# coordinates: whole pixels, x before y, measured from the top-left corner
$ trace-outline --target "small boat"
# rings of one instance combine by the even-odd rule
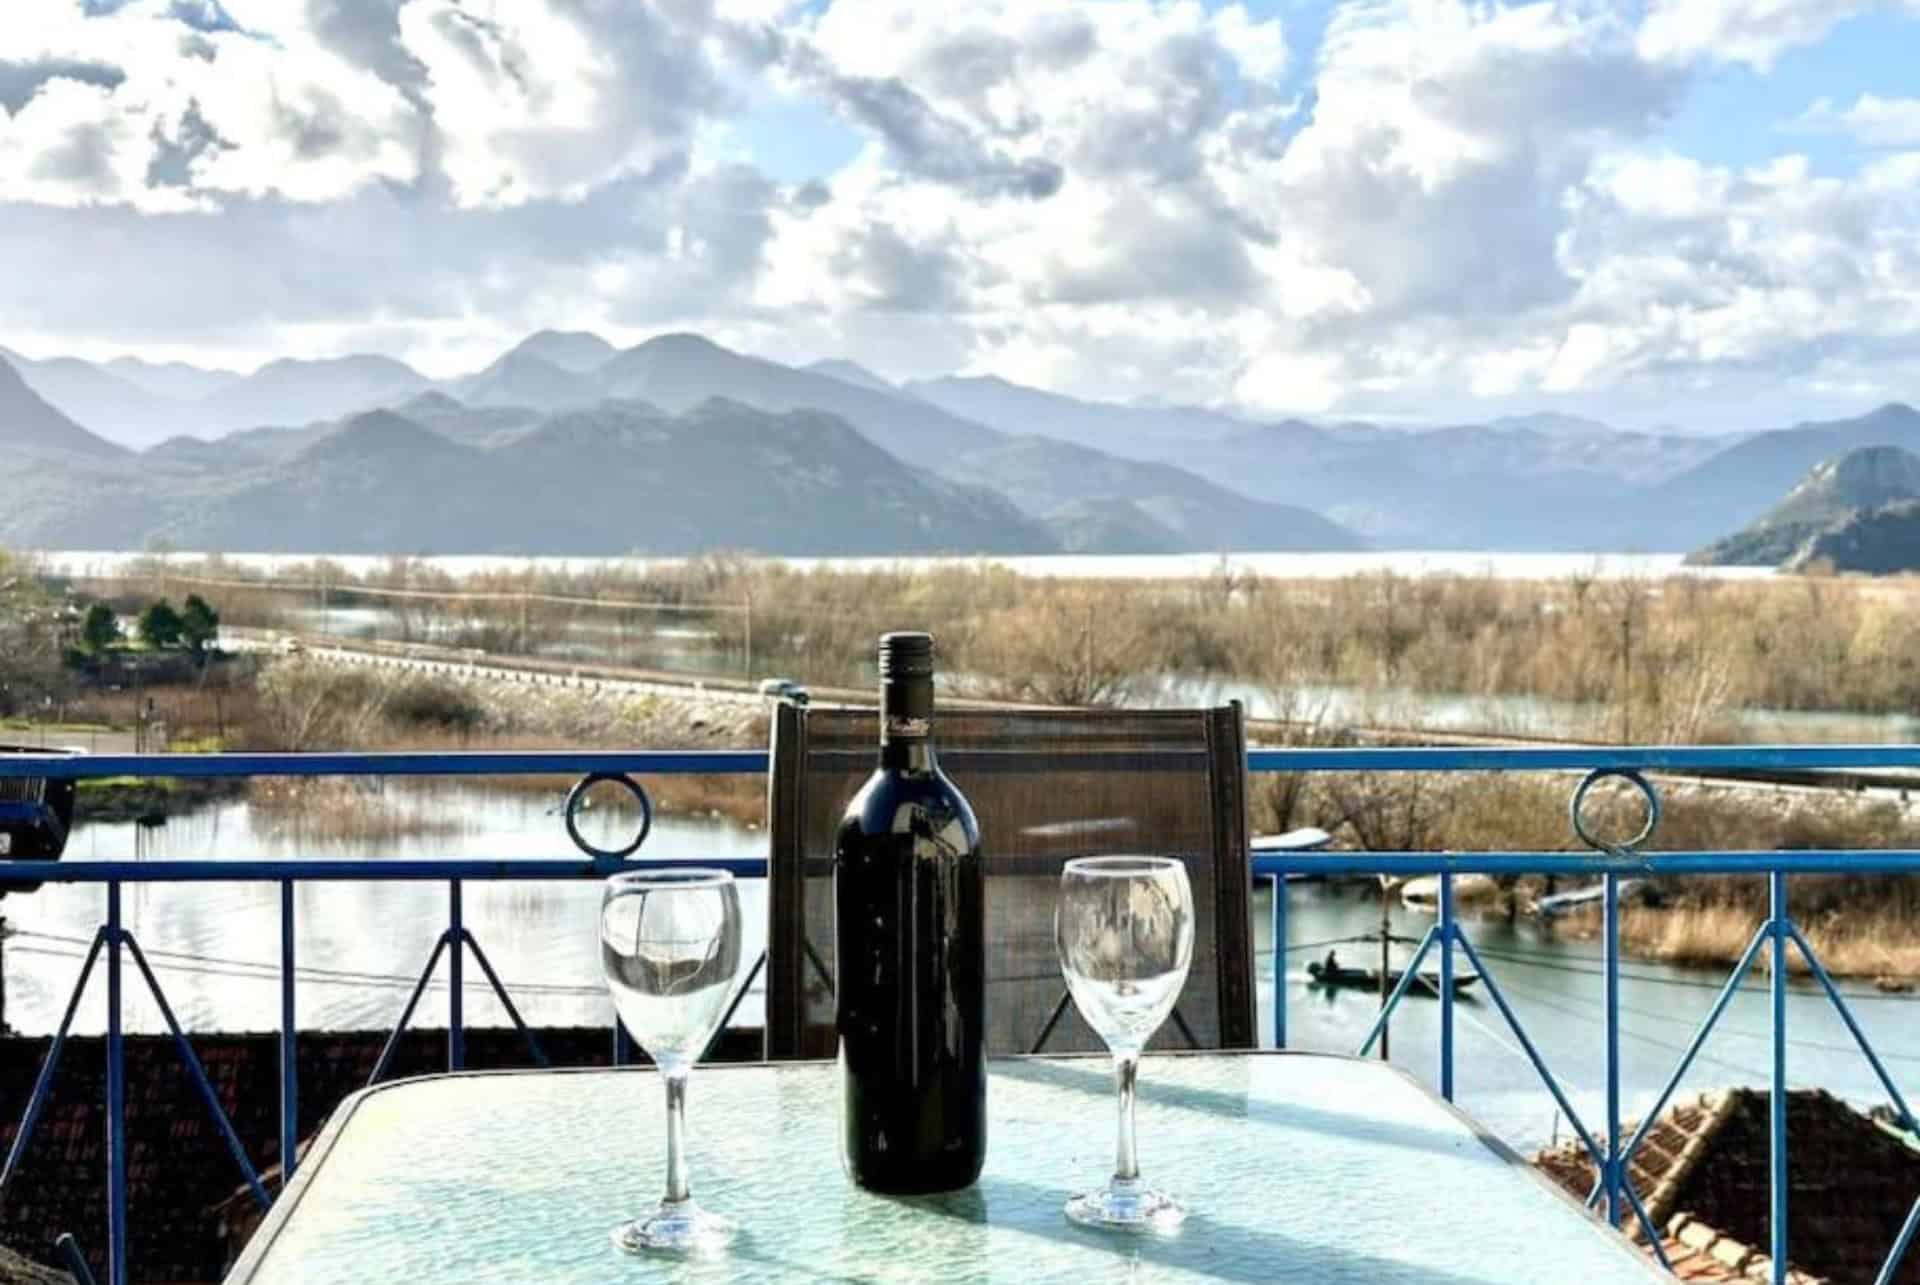
[[[1278,835],[1260,835],[1252,837],[1249,847],[1255,857],[1318,852],[1328,849],[1332,843],[1332,835],[1324,829],[1309,826],[1297,828]],[[1321,880],[1329,876],[1308,870],[1294,870],[1286,873],[1285,881]]]
[[[1499,888],[1492,876],[1480,873],[1466,873],[1453,876],[1453,893],[1455,905],[1461,907],[1491,902],[1499,896]],[[1402,891],[1402,903],[1406,908],[1438,914],[1439,876],[1420,876],[1406,882]]]
[[[1533,912],[1543,918],[1552,918],[1569,912],[1585,905],[1598,903],[1604,895],[1604,883],[1596,883],[1589,886],[1538,898],[1533,904]],[[1618,885],[1619,893],[1623,899],[1639,890],[1644,881],[1636,879],[1621,879]]]
[[[1379,991],[1381,987],[1381,975],[1378,969],[1348,967],[1337,963],[1330,969],[1322,960],[1307,964],[1307,971],[1314,984],[1329,988],[1349,988]],[[1441,986],[1438,967],[1424,967],[1416,976],[1408,991],[1433,995],[1437,995]],[[1453,988],[1456,995],[1474,986],[1480,979],[1480,975],[1469,968],[1456,968],[1453,978]],[[1404,972],[1404,966],[1396,965],[1388,970],[1387,985],[1390,990],[1398,986]]]

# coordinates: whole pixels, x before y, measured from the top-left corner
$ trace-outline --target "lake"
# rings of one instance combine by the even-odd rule
[[[570,852],[552,798],[463,783],[425,788],[395,787],[399,804],[453,829],[449,833],[393,840],[313,840],[244,801],[221,803],[152,831],[116,823],[77,826],[69,858],[563,856]],[[124,894],[126,922],[152,960],[183,1023],[195,1030],[272,1030],[278,1027],[278,889],[272,884],[131,885]],[[305,1029],[390,1027],[446,919],[446,888],[435,884],[304,885],[296,894],[299,1018]],[[465,919],[531,1023],[609,1024],[612,1012],[600,979],[593,933],[599,888],[586,882],[466,884]],[[1598,945],[1564,938],[1525,921],[1479,923],[1472,936],[1590,1129],[1604,1127],[1604,1074]],[[1286,989],[1292,1046],[1350,1053],[1371,1025],[1375,996],[1310,986],[1304,965],[1325,955],[1328,941],[1376,931],[1379,896],[1369,888],[1296,883],[1291,889]],[[52,1030],[104,901],[99,889],[53,885],[0,903],[17,934],[6,945],[7,1020],[25,1034]],[[1533,1147],[1568,1129],[1483,991],[1457,1005],[1458,1100],[1516,1146]],[[1624,1108],[1629,1115],[1647,1106],[1720,985],[1715,973],[1631,961],[1622,979]],[[1863,1104],[1881,1100],[1870,1070],[1819,995],[1796,984],[1789,1000],[1790,1076]],[[1766,1082],[1770,1059],[1765,992],[1757,988],[1738,996],[1690,1076],[1694,1089]],[[673,862],[763,855],[764,835],[730,822],[661,817],[643,852]],[[1855,1010],[1896,1077],[1920,1066],[1916,999],[1863,992]],[[1438,1005],[1410,996],[1391,1029],[1392,1059],[1429,1083],[1435,1080]],[[1256,980],[1263,1042],[1272,1032],[1270,904],[1264,883],[1255,893]],[[763,883],[742,886],[749,961],[765,944]],[[470,966],[467,1015],[477,1025],[504,1025],[507,1019]],[[159,1015],[129,967],[127,1014],[132,1030],[161,1030]],[[77,1023],[80,1030],[104,1029],[104,979],[97,973]],[[422,1000],[420,1025],[444,1024],[447,1003],[443,985]],[[1431,920],[1394,905],[1395,932],[1416,937]],[[757,983],[735,1020],[756,1027],[763,1011]],[[1378,946],[1339,945],[1353,964],[1375,958]]]
[[[1389,571],[1404,575],[1490,576],[1506,579],[1562,579],[1578,574],[1604,579],[1655,578],[1681,574],[1730,579],[1765,578],[1775,573],[1768,567],[1685,567],[1681,553],[1386,550],[1359,552],[1298,552],[1159,555],[1066,555],[967,557],[769,558],[799,570],[824,569],[867,570],[1000,566],[1025,575],[1070,578],[1187,579],[1208,577],[1226,570],[1275,578],[1320,579]],[[457,577],[479,573],[542,571],[577,573],[607,569],[641,573],[650,567],[682,566],[688,559],[631,557],[558,557],[459,555],[414,557],[407,560]],[[195,553],[150,554],[122,551],[44,551],[37,555],[49,570],[68,576],[115,576],[136,562],[162,555],[170,563],[198,566],[207,555]],[[394,559],[383,555],[301,555],[239,553],[222,555],[225,562],[247,570],[272,573],[324,558],[356,576],[386,569]]]

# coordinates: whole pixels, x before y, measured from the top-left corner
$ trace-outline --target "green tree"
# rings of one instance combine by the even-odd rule
[[[138,624],[139,636],[153,649],[163,649],[177,646],[182,639],[183,621],[178,611],[164,598],[150,604],[141,614]]]
[[[180,615],[182,637],[196,658],[203,658],[207,647],[217,638],[219,623],[219,613],[197,594],[189,594],[185,600]]]
[[[82,625],[82,639],[86,649],[97,654],[106,650],[122,640],[122,631],[117,615],[106,603],[95,603],[88,609]]]

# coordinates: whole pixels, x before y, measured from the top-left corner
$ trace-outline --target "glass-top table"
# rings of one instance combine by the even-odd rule
[[[570,1285],[664,1280],[1041,1282],[1218,1280],[1382,1283],[1641,1282],[1664,1278],[1647,1258],[1455,1110],[1390,1065],[1309,1053],[1149,1055],[1140,1072],[1139,1135],[1144,1175],[1188,1204],[1185,1227],[1167,1239],[1093,1231],[1068,1223],[1060,1209],[1069,1195],[1103,1181],[1113,1162],[1114,1107],[1109,1066],[1099,1058],[1004,1059],[991,1064],[989,1158],[977,1187],[948,1196],[890,1200],[853,1189],[838,1167],[837,1070],[829,1063],[722,1065],[698,1069],[689,1089],[690,1168],[697,1198],[740,1222],[743,1234],[722,1257],[688,1263],[626,1257],[610,1244],[612,1226],[658,1201],[663,1182],[665,1117],[660,1079],[646,1069],[488,1073],[429,1077],[365,1090],[344,1102],[227,1279],[232,1283],[435,1282]]]

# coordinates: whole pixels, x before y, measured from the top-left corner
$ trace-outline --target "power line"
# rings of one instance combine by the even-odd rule
[[[1476,944],[1476,948],[1483,955],[1558,971],[1585,975],[1604,976],[1604,969],[1596,967],[1583,967],[1564,962],[1567,957]],[[1620,973],[1622,979],[1646,984],[1703,989],[1718,991],[1725,981],[1706,981],[1622,969]],[[1841,989],[1840,993],[1844,999],[1869,1001],[1920,1002],[1920,995]],[[1766,987],[1743,983],[1737,990],[1752,993],[1766,993]],[[1590,955],[1571,958],[1591,959]]]

